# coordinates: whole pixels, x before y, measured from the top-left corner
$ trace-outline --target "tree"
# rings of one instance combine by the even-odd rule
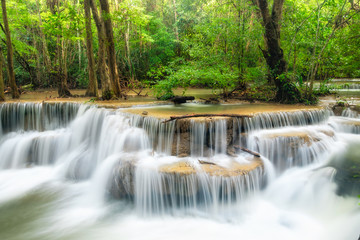
[[[15,81],[15,77],[13,61],[13,50],[11,38],[10,34],[11,35],[9,27],[7,15],[6,4],[5,0],[1,0],[2,12],[6,38],[6,43],[8,52],[7,56],[8,68],[9,81],[12,93],[12,98],[16,99],[20,97],[20,93],[19,92]]]
[[[109,65],[110,79],[112,86],[112,90],[113,90],[116,97],[121,97],[121,90],[119,81],[119,77],[117,68],[115,50],[114,39],[112,23],[110,13],[109,5],[108,0],[100,0],[100,5],[102,12],[101,17],[102,15],[102,21],[104,22],[105,36],[105,43],[107,51]]]
[[[253,4],[258,7],[257,15],[261,23],[264,28],[264,33],[265,49],[261,49],[262,52],[268,66],[270,72],[269,76],[269,80],[275,83],[277,91],[276,95],[276,99],[281,102],[298,102],[301,100],[301,96],[300,92],[296,86],[290,80],[285,74],[287,70],[287,63],[284,57],[283,50],[280,45],[280,30],[281,26],[280,22],[282,17],[282,12],[283,8],[284,0],[274,0],[271,15],[269,9],[267,0],[252,0]]]
[[[2,49],[0,45],[0,102],[6,101],[5,100],[4,87],[3,70],[3,58]]]
[[[106,63],[106,54],[105,35],[105,31],[104,24],[102,20],[99,16],[98,10],[94,0],[90,0],[90,5],[92,12],[93,18],[95,22],[97,28],[98,42],[98,55],[97,70],[101,79],[102,97],[105,101],[111,99],[112,95],[110,88],[111,83],[110,82],[110,78],[107,64]]]
[[[90,4],[90,0],[84,0],[85,19],[86,35],[86,41],[88,62],[89,80],[88,88],[86,92],[86,96],[98,97],[98,86],[96,77],[95,66],[95,61],[93,53],[93,42],[91,26],[91,21]]]

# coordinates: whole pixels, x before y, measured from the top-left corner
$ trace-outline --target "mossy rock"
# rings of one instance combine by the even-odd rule
[[[338,193],[341,195],[353,195],[355,196],[360,194],[360,143],[353,143],[342,153],[338,154],[331,162],[330,165],[335,168],[337,172],[335,176],[335,181],[338,185]]]

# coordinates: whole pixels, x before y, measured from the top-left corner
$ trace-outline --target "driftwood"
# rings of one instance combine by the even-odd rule
[[[163,123],[166,123],[175,120],[188,118],[205,117],[232,117],[236,118],[253,117],[250,115],[232,114],[188,114],[190,115],[174,116],[170,116],[170,119],[163,121]]]
[[[237,149],[244,151],[256,157],[260,157],[260,154],[256,152],[250,150],[246,148],[238,146],[239,145],[234,145],[234,148]]]
[[[199,160],[197,161],[201,164],[217,165],[215,163],[201,160]]]

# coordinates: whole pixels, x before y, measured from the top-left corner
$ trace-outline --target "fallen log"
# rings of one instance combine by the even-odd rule
[[[243,147],[237,146],[239,145],[234,145],[234,148],[237,149],[241,150],[250,154],[256,157],[261,157],[259,153],[255,152]]]
[[[205,117],[230,117],[237,118],[252,117],[252,115],[248,115],[234,114],[191,114],[187,115],[175,116],[170,116],[170,119],[164,121],[161,123],[166,123],[175,120],[188,118]]]
[[[215,163],[201,160],[199,160],[197,161],[201,164],[217,165]]]
[[[170,99],[174,104],[177,104],[186,103],[187,100],[195,100],[195,97],[193,96],[176,96]]]

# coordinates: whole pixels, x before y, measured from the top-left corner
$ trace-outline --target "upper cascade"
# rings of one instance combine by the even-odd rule
[[[245,127],[245,132],[249,132],[254,130],[276,128],[288,126],[301,126],[317,124],[324,122],[334,113],[329,109],[321,109],[319,110],[310,110],[306,111],[304,110],[289,112],[262,113],[257,114],[251,118],[245,118],[244,129]]]
[[[10,132],[21,130],[25,131],[30,130],[45,131],[67,126],[76,116],[80,109],[85,109],[89,107],[88,105],[84,105],[73,103],[2,103],[0,106],[0,135]]]

